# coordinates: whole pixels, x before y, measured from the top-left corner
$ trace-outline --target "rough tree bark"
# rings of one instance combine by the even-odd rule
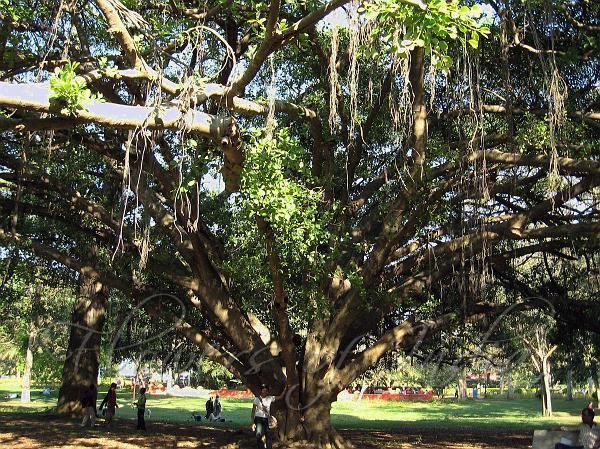
[[[30,402],[30,394],[31,380],[33,361],[33,347],[35,343],[36,333],[35,329],[33,325],[31,325],[29,330],[28,337],[28,343],[26,351],[24,371],[22,380],[21,401],[26,403]]]
[[[80,399],[85,389],[91,385],[97,386],[97,382],[99,367],[99,355],[102,331],[105,319],[105,313],[108,300],[108,289],[99,281],[93,277],[82,275],[79,290],[73,312],[72,317],[69,341],[65,362],[63,368],[62,382],[59,394],[57,409],[58,413],[71,415],[79,413],[81,409]]]
[[[464,368],[463,367],[459,373],[458,381],[457,382],[458,394],[458,398],[461,399],[466,399],[467,397],[467,392],[466,373],[466,369]]]
[[[31,319],[28,330],[28,341],[25,358],[25,362],[22,381],[21,402],[30,402],[30,390],[31,386],[34,350],[38,329],[42,326],[40,305],[42,298],[42,285],[38,283],[33,294],[33,303],[31,309]]]
[[[542,370],[543,404],[543,416],[548,416],[548,417],[553,415],[552,400],[551,396],[550,371],[550,364],[547,358],[542,359]]]
[[[573,371],[574,370],[570,369],[567,372],[567,383],[566,400],[568,401],[572,401],[573,399]]]

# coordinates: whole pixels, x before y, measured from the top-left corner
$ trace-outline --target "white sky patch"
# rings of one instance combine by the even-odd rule
[[[480,5],[482,13],[481,19],[485,24],[490,23],[494,23],[498,17],[495,10],[494,11],[493,7],[486,3],[481,3]]]
[[[223,179],[221,173],[210,173],[205,175],[201,178],[200,183],[203,189],[209,192],[219,192],[223,191],[225,187]]]
[[[337,26],[343,28],[347,28],[349,22],[348,15],[344,8],[341,7],[336,9],[330,13],[325,17],[317,24],[317,28],[320,30],[327,28],[332,28]]]
[[[332,28],[336,26],[347,29],[349,22],[347,11],[342,7],[336,9],[329,14],[318,23],[317,27],[320,31],[327,28]],[[492,23],[497,16],[493,7],[486,3],[479,3],[482,13],[482,18],[486,19]]]

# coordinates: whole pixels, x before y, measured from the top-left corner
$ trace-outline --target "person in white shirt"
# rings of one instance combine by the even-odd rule
[[[251,429],[255,432],[258,449],[272,449],[272,442],[269,430],[269,418],[271,415],[270,408],[272,403],[281,399],[285,395],[286,389],[277,397],[268,395],[269,390],[267,385],[263,384],[261,387],[260,395],[254,398],[251,418],[253,423]]]
[[[582,410],[582,422],[579,426],[579,439],[578,444],[587,449],[600,449],[600,429],[594,422],[595,413],[592,408],[587,407]]]

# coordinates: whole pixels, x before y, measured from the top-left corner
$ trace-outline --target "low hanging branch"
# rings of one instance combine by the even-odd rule
[[[222,147],[225,159],[223,173],[228,191],[236,191],[239,187],[239,178],[244,158],[241,148],[239,128],[233,118],[216,116],[195,110],[190,110],[184,113],[175,107],[155,108],[140,106],[133,106],[90,100],[74,116],[61,113],[51,100],[52,92],[48,83],[19,84],[0,82],[0,107],[15,109],[54,115],[49,118],[16,119],[6,118],[0,119],[0,130],[19,132],[47,129],[68,129],[80,124],[95,124],[108,127],[132,129],[139,128],[180,130],[182,126],[189,132],[209,138]]]
[[[224,117],[218,117],[199,111],[191,110],[184,114],[175,107],[163,108],[156,108],[115,104],[91,100],[73,116],[67,116],[55,110],[50,100],[52,92],[48,84],[43,83],[19,84],[0,82],[0,106],[4,107],[44,113],[50,113],[56,115],[56,119],[62,121],[69,120],[73,126],[82,123],[93,123],[107,127],[130,128],[145,127],[151,129],[180,129],[182,120],[189,131],[208,137],[219,142],[231,133],[233,119]]]

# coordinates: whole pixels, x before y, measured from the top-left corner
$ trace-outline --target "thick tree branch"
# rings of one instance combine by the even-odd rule
[[[33,253],[45,259],[54,260],[71,269],[85,276],[96,278],[100,280],[107,285],[123,291],[129,291],[131,286],[131,282],[118,277],[112,274],[97,269],[94,265],[83,262],[56,249],[27,238],[17,234],[13,234],[0,227],[0,240],[8,241],[11,244],[18,245],[25,249],[30,248]]]
[[[216,117],[199,111],[189,111],[183,115],[177,108],[168,108],[164,110],[139,106],[132,106],[91,101],[84,105],[85,109],[79,110],[76,116],[70,117],[58,114],[61,120],[70,119],[73,125],[84,123],[94,123],[108,127],[125,128],[131,129],[144,127],[152,129],[179,129],[183,128],[210,138],[218,142],[231,134],[232,119]],[[53,113],[57,114],[50,102],[51,91],[48,84],[16,84],[0,82],[0,106],[9,108],[22,109],[34,112]]]
[[[129,61],[136,70],[145,70],[149,68],[146,63],[140,55],[136,48],[135,41],[134,41],[122,20],[115,6],[115,4],[122,6],[119,0],[97,0],[95,1],[106,18],[109,26],[108,32],[115,35],[116,38]]]
[[[578,29],[586,32],[595,33],[600,33],[600,26],[597,26],[585,24],[575,19],[569,12],[566,4],[560,4],[558,7],[563,13],[569,22]]]
[[[54,192],[58,195],[57,202],[66,202],[68,211],[71,207],[74,209],[84,213],[90,217],[99,221],[114,231],[118,231],[120,225],[103,206],[87,199],[76,190],[72,190],[46,175],[31,173],[33,172],[23,173],[19,179],[16,174],[1,174],[2,179],[7,179],[15,183],[20,180],[25,186],[33,189],[39,193],[44,194],[50,191]],[[0,160],[0,164],[7,166],[6,159]]]
[[[384,333],[380,339],[367,349],[360,353],[342,368],[331,376],[337,378],[339,385],[343,388],[376,363],[387,353],[395,349],[408,350],[442,330],[461,322],[476,322],[488,317],[502,313],[508,306],[481,303],[476,305],[470,313],[465,317],[458,312],[447,313],[433,320],[422,321],[417,323],[406,321]]]
[[[270,35],[267,28],[267,34],[257,50],[255,55],[244,72],[237,79],[233,81],[227,92],[226,98],[231,98],[240,94],[256,75],[269,55],[282,46],[298,37],[297,36],[306,31],[331,12],[341,6],[349,2],[351,0],[333,0],[317,9],[285,30],[279,33],[274,33],[272,29]],[[272,18],[270,13],[269,19]]]
[[[229,8],[232,4],[234,0],[228,0],[223,2],[216,2],[216,4],[209,9],[191,8],[179,9],[174,7],[174,2],[171,2],[171,7],[174,11],[182,14],[187,17],[198,20],[204,20],[212,18],[219,14],[220,12]]]
[[[274,232],[270,225],[264,219],[258,219],[258,225],[266,238],[266,246],[271,274],[274,286],[274,307],[275,317],[278,324],[279,334],[279,341],[282,352],[281,353],[286,370],[286,385],[290,388],[299,384],[299,378],[296,365],[296,346],[294,342],[294,334],[289,319],[286,295],[282,268]],[[287,398],[293,402],[289,406],[297,407],[299,402],[299,391],[295,389],[291,397]]]
[[[65,224],[71,228],[94,238],[106,244],[111,244],[116,242],[116,234],[105,230],[89,228],[84,226],[77,222],[77,216],[68,218],[63,214],[57,211],[41,206],[0,197],[0,210],[4,210],[4,213],[8,215],[15,210],[18,202],[19,211],[25,214],[55,220]],[[132,244],[127,244],[127,249],[131,250],[136,246]]]
[[[465,157],[469,162],[473,162],[484,159],[489,162],[494,162],[504,164],[508,166],[525,166],[547,168],[550,166],[551,159],[550,155],[536,154],[510,153],[497,150],[482,150],[471,153]],[[592,160],[580,159],[576,159],[565,157],[558,157],[556,160],[557,167],[561,173],[572,175],[600,175],[600,162]]]

